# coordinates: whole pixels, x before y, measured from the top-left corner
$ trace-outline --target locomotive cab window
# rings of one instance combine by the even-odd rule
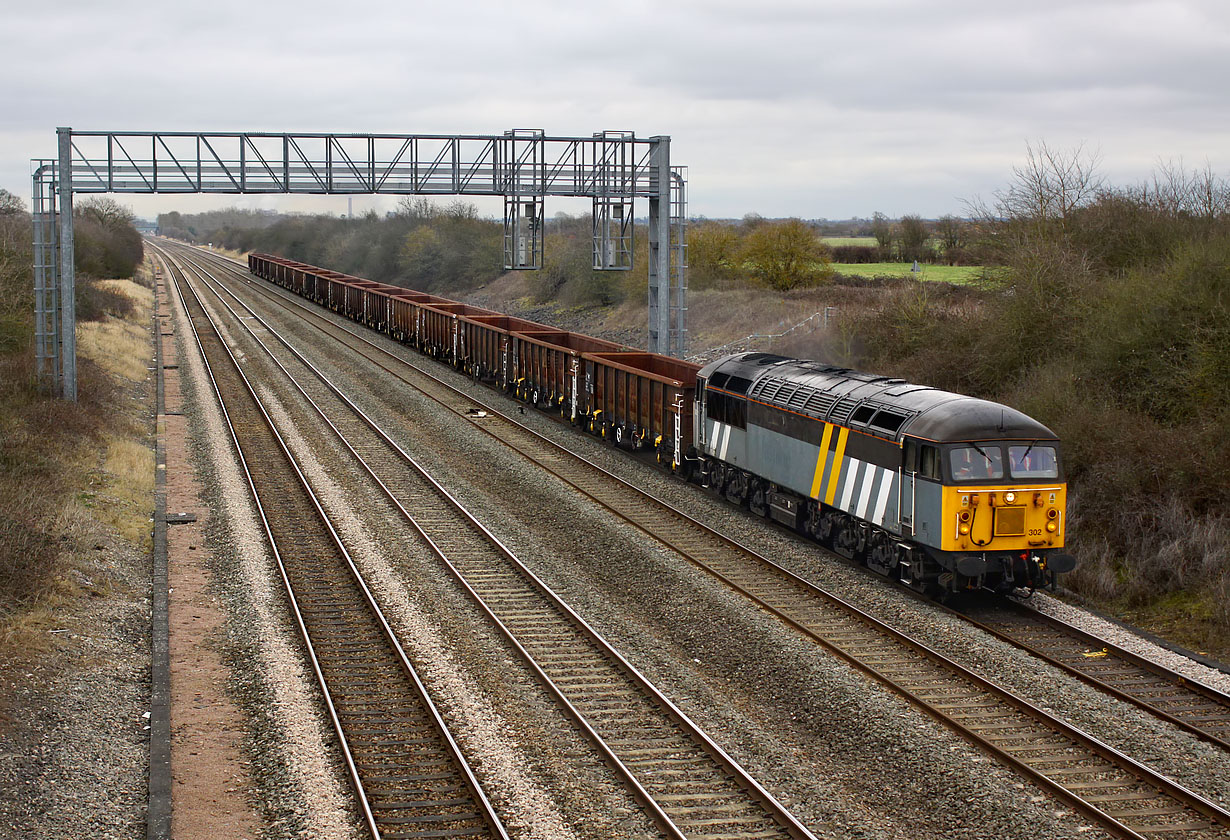
[[[1015,445],[1009,447],[1009,466],[1011,477],[1021,479],[1057,479],[1059,474],[1056,452],[1054,446],[1030,445]]]
[[[949,461],[952,476],[955,481],[985,481],[1002,479],[1004,474],[1002,459],[1002,452],[999,446],[992,444],[980,444],[955,448],[949,451]]]

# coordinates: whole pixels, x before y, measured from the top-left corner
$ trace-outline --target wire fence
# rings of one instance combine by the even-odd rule
[[[716,347],[710,348],[688,356],[686,360],[702,364],[725,355],[763,348],[767,344],[794,335],[808,334],[820,329],[826,329],[837,312],[837,307],[827,306],[778,333],[754,333],[747,336]],[[784,319],[778,323],[779,328],[786,324]]]

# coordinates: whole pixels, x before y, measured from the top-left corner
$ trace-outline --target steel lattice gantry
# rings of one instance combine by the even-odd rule
[[[73,193],[132,193],[482,195],[504,197],[504,249],[506,269],[541,268],[545,196],[588,197],[593,201],[594,269],[625,270],[632,268],[633,200],[649,200],[648,350],[682,357],[686,344],[686,172],[670,164],[670,137],[640,139],[630,132],[605,131],[586,138],[548,136],[537,130],[512,130],[499,135],[432,135],[233,132],[106,132],[59,128],[58,160],[38,163],[33,178],[36,301],[39,326],[55,327],[55,335],[37,337],[40,372],[47,382],[58,375],[64,397],[75,400],[76,382],[73,318],[72,199]]]

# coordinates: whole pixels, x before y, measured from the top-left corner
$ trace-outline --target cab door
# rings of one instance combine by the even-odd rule
[[[898,504],[900,531],[903,536],[913,536],[915,531],[915,486],[919,457],[919,441],[908,437],[903,440],[902,453],[902,461],[899,471],[899,495]]]

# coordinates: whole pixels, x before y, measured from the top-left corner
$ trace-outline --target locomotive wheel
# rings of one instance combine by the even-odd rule
[[[746,504],[748,496],[748,480],[747,475],[740,470],[734,469],[727,485],[725,493],[727,499],[734,504],[742,506]]]
[[[818,527],[815,535],[818,540],[826,545],[831,545],[840,529],[840,514],[830,510],[822,513],[819,519]]]
[[[871,547],[867,554],[866,563],[869,569],[886,576],[890,575],[897,566],[898,554],[896,545],[885,535],[877,532],[871,539]]]
[[[768,497],[768,489],[764,482],[758,480],[753,483],[752,490],[749,499],[749,508],[752,513],[762,517],[767,517],[769,512]]]

